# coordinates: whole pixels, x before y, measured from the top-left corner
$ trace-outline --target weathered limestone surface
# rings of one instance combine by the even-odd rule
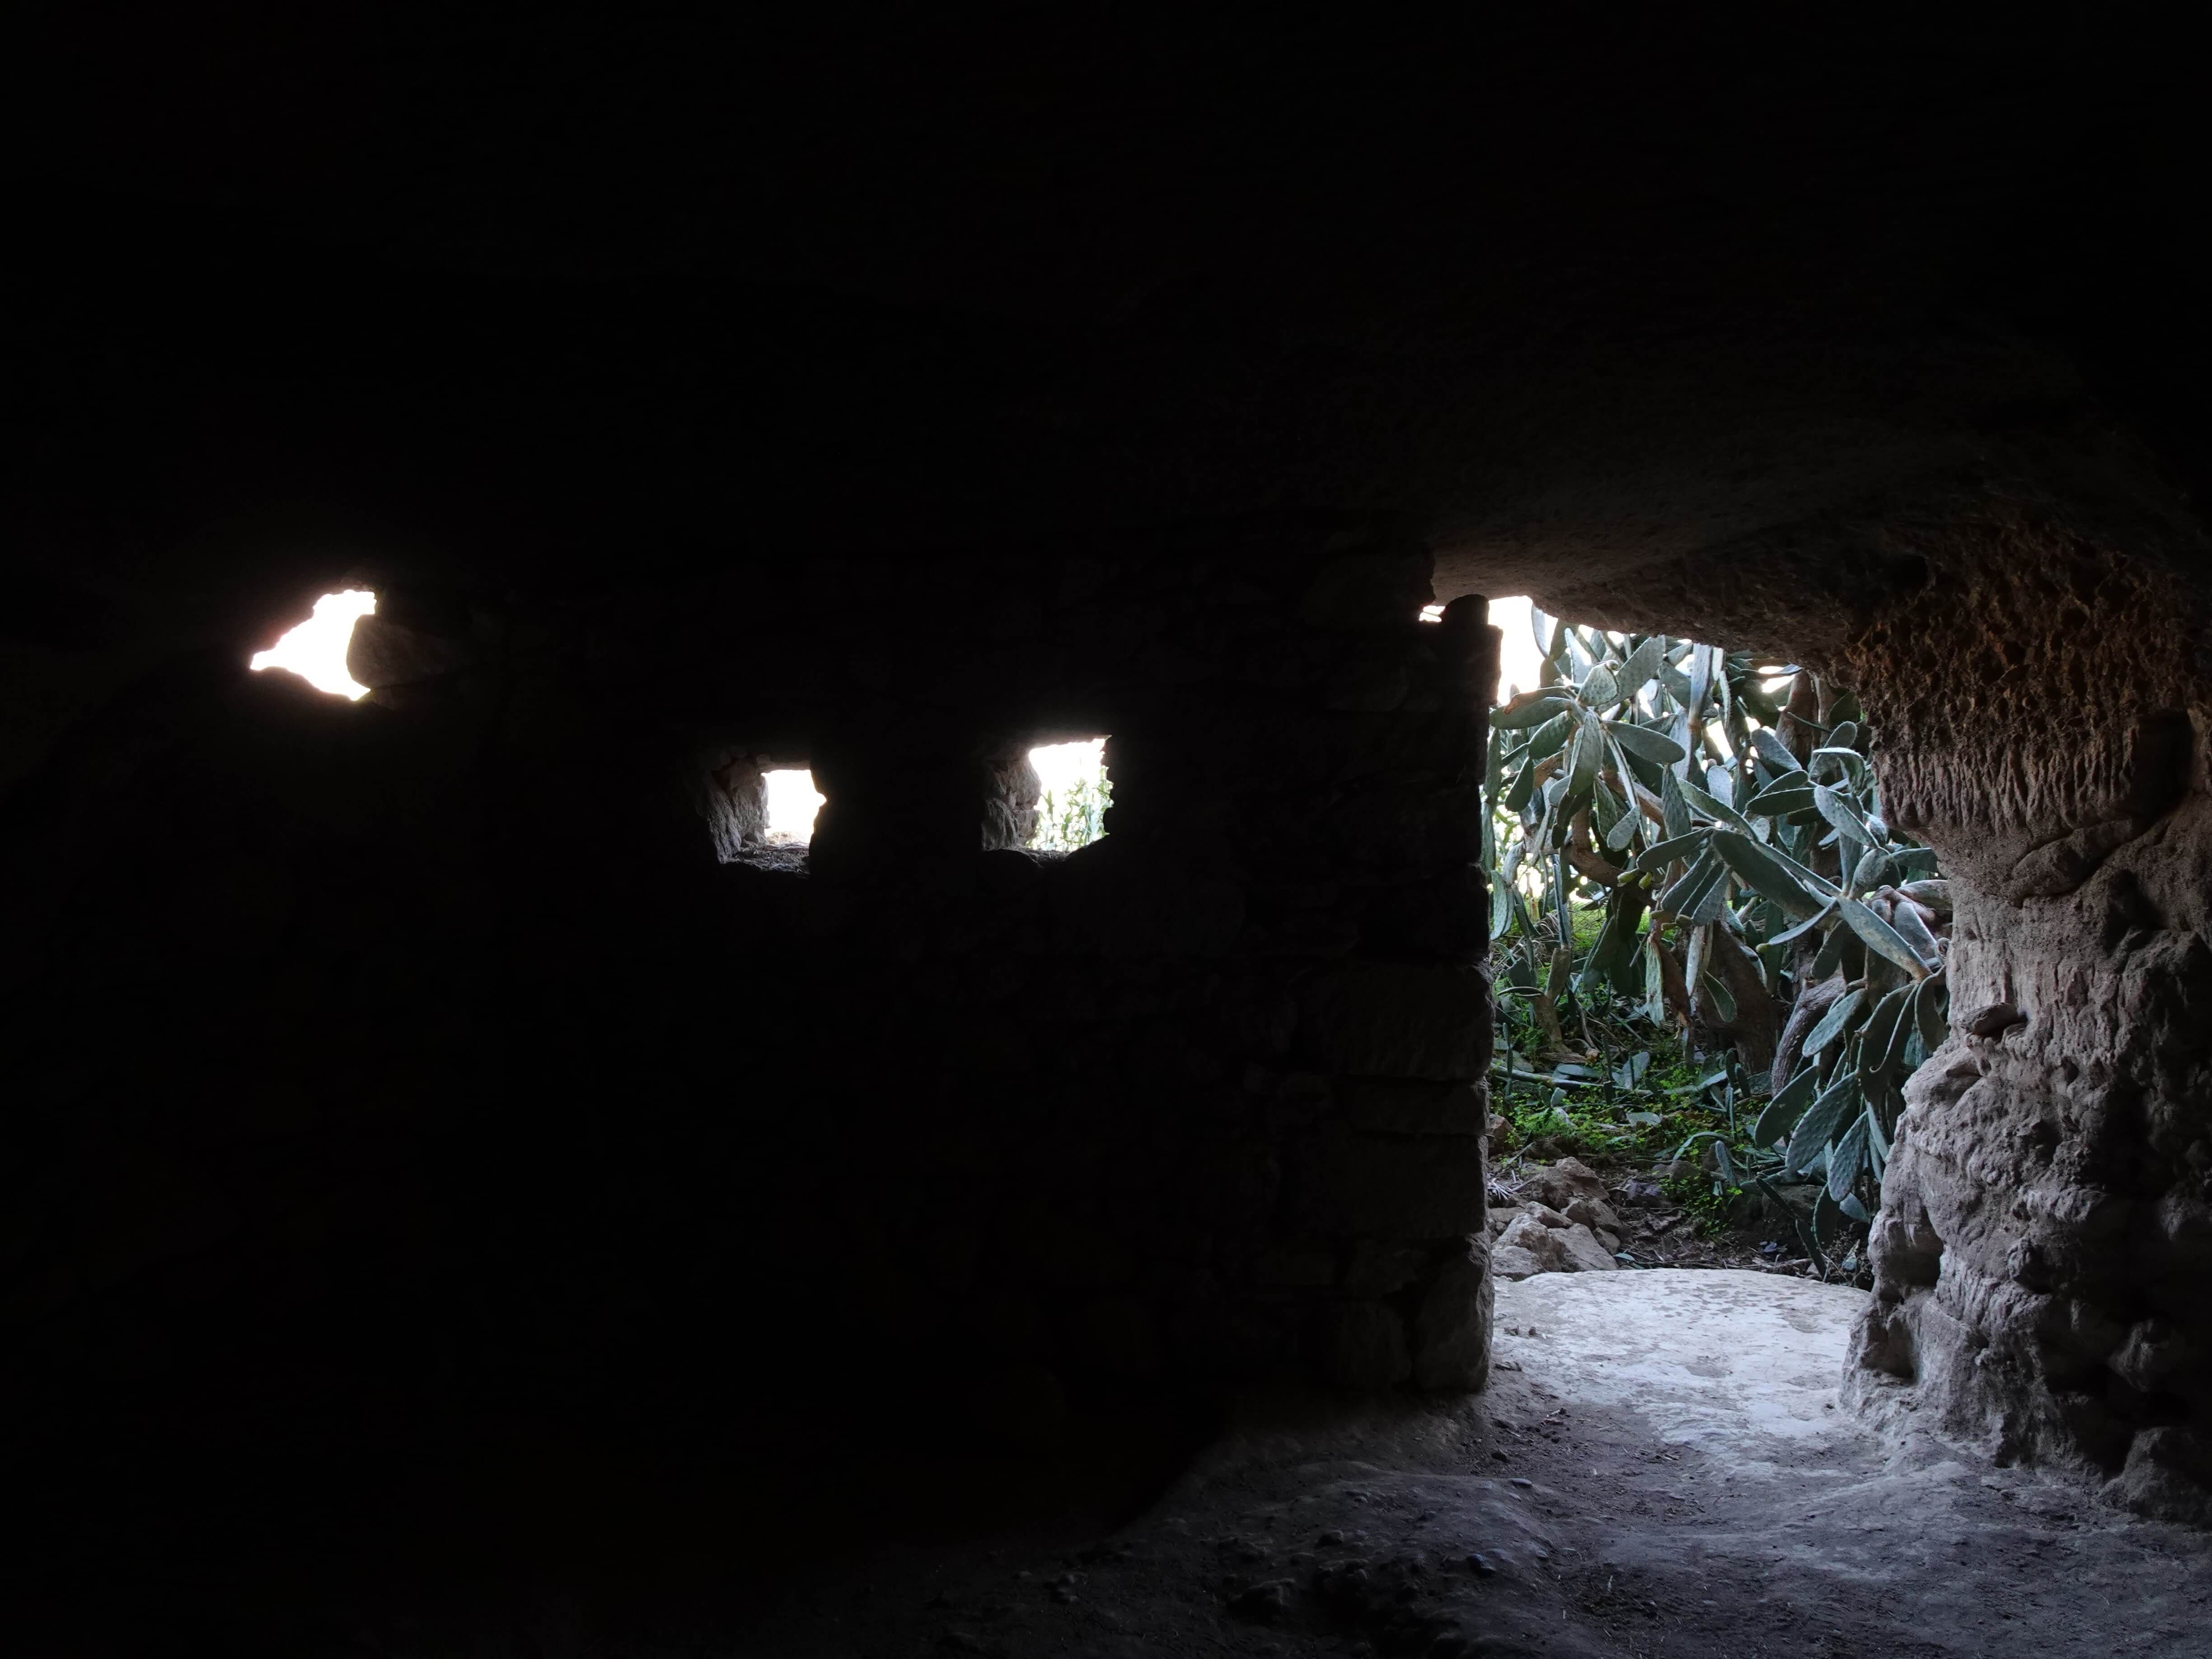
[[[2112,1496],[2150,1512],[2211,1521],[2212,1376],[2203,1364],[2212,1324],[2212,955],[2206,944],[2212,817],[2201,799],[2118,851],[2075,893],[2008,902],[1984,894],[1964,894],[1952,954],[1954,1036],[1911,1081],[1875,1244],[1878,1298],[1860,1334],[1863,1397],[1881,1400],[1892,1378],[1909,1383],[1917,1407],[2001,1457],[2076,1463],[2112,1478]]]
[[[1632,580],[1522,564],[1540,603],[1608,624],[1736,638],[1808,663],[1863,695],[1877,735],[1876,768],[1891,819],[1940,849],[1959,908],[1948,959],[1953,1033],[1911,1082],[1872,1249],[1877,1292],[1853,1349],[1851,1391],[1878,1413],[1911,1411],[1995,1456],[2071,1466],[2101,1482],[2112,1499],[2161,1516],[2212,1520],[2212,1407],[2204,1367],[2212,1351],[2212,806],[2206,754],[2212,719],[2212,558],[2200,514],[2142,446],[2083,403],[2033,437],[1990,434],[1962,450],[1954,468],[1924,474],[1854,508],[1748,535],[1720,558],[1653,559]],[[1439,568],[1483,582],[1511,554],[1473,538]]]
[[[2111,1498],[2146,1513],[2212,1523],[2212,799],[2206,796],[2204,599],[2156,556],[2122,558],[2096,539],[2030,520],[1996,518],[1932,544],[1929,591],[1868,631],[1856,646],[1857,672],[1885,742],[1878,763],[1893,815],[1942,848],[1958,903],[1949,967],[1953,1033],[1911,1082],[1873,1246],[1877,1292],[1854,1343],[1852,1389],[1879,1412],[1909,1409],[1999,1458],[2073,1465],[2105,1481]]]

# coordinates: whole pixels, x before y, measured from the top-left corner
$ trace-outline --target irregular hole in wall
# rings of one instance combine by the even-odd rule
[[[1038,783],[1035,823],[1024,843],[1033,850],[1068,852],[1096,842],[1105,834],[1103,814],[1111,799],[1111,787],[1103,754],[1106,738],[1101,737],[1035,746],[1025,756]]]
[[[796,768],[780,768],[765,770],[762,775],[766,797],[765,839],[769,846],[799,847],[811,843],[817,817],[826,799],[816,787],[811,770]]]
[[[375,613],[377,601],[374,592],[349,589],[324,595],[316,601],[310,619],[285,632],[270,649],[253,654],[248,666],[257,672],[276,667],[295,674],[319,690],[357,701],[371,689],[355,681],[347,667],[348,651],[356,621],[361,617]]]
[[[802,868],[824,796],[816,788],[811,769],[791,763],[791,756],[761,753],[748,744],[723,749],[707,758],[703,811],[720,861],[765,862],[775,867]]]

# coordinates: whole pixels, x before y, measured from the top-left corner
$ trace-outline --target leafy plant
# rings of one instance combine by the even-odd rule
[[[1044,788],[1038,804],[1036,831],[1030,844],[1041,850],[1071,851],[1096,841],[1103,834],[1103,812],[1111,801],[1111,786],[1103,765],[1097,771],[1080,776],[1066,786]]]
[[[1869,733],[1856,700],[1802,669],[1690,641],[1579,629],[1536,612],[1531,617],[1543,661],[1539,684],[1492,714],[1485,857],[1492,884],[1506,1092],[1548,1073],[1552,1088],[1601,1080],[1608,1096],[1671,1037],[1729,1057],[1711,1079],[1726,1120],[1692,1132],[1676,1153],[1708,1158],[1716,1191],[1791,1177],[1819,1182],[1810,1225],[1819,1243],[1871,1218],[1908,1074],[1943,1032],[1949,901],[1932,852],[1888,826],[1869,757]]]

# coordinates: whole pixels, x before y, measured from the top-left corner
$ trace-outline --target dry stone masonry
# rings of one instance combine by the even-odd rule
[[[358,707],[212,661],[82,736],[30,785],[19,868],[41,872],[9,1018],[40,1101],[39,1186],[18,1193],[6,1279],[24,1432],[151,1367],[182,1404],[290,1376],[308,1395],[579,1398],[606,1385],[605,1366],[817,1389],[905,1378],[989,1433],[1024,1440],[1072,1406],[1253,1376],[1306,1374],[1359,1387],[1478,1388],[1489,1353],[1484,1155],[1490,1022],[1478,795],[1495,639],[1474,597],[1429,623],[1430,558],[1393,520],[1278,516],[1143,537],[936,557],[898,572],[846,566],[796,592],[688,590],[517,603],[423,571],[368,572],[384,599],[353,646]],[[1038,793],[1030,744],[1104,731],[1115,792],[1104,840],[1067,856],[1024,851]],[[807,764],[828,799],[806,857],[763,846],[764,769]],[[161,800],[172,830],[151,863],[131,848],[143,800]]]
[[[1266,1374],[1303,1368],[1358,1386],[1479,1387],[1488,1347],[1483,1206],[1489,1025],[1478,790],[1493,637],[1473,598],[1426,625],[1427,556],[1387,526],[1276,521],[1116,544],[1022,550],[1002,568],[1007,590],[1036,597],[921,620],[908,596],[860,590],[843,608],[850,654],[827,674],[787,676],[782,720],[808,732],[825,807],[808,875],[783,891],[805,973],[825,1008],[863,1008],[881,1041],[852,1049],[849,1212],[836,1228],[859,1282],[890,1284],[921,1253],[953,1267],[925,1292],[856,1309],[889,1346],[959,1328],[1008,1374],[1038,1368],[1055,1377]],[[1115,793],[1104,840],[1066,856],[1023,851],[1038,795],[1029,744],[1103,731]],[[899,1101],[894,1133],[877,1124],[887,1086]]]

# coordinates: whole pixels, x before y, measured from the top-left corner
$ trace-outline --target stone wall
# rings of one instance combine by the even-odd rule
[[[1472,598],[1427,624],[1428,556],[1389,522],[1280,517],[1120,540],[918,559],[908,568],[646,592],[495,598],[416,573],[364,573],[385,597],[351,659],[373,696],[352,706],[210,656],[152,680],[76,735],[15,798],[8,1039],[33,1082],[14,1125],[4,1285],[21,1431],[156,1393],[192,1423],[214,1399],[354,1434],[367,1413],[411,1398],[446,1418],[648,1398],[902,1386],[964,1403],[991,1433],[1042,1433],[1060,1410],[1243,1376],[1311,1374],[1362,1387],[1476,1388],[1487,1366],[1483,1161],[1489,1033],[1478,789],[1495,639]],[[1019,850],[1030,742],[1106,732],[1115,793],[1104,841],[1060,859]],[[757,856],[761,757],[811,765],[827,800],[808,860]]]
[[[832,1091],[851,1114],[848,1156],[883,1165],[852,1182],[830,1249],[849,1245],[878,1342],[902,1348],[931,1328],[968,1331],[971,1349],[1067,1376],[1248,1375],[1306,1369],[1356,1385],[1479,1386],[1487,1356],[1481,1222],[1488,1028],[1478,785],[1494,641],[1471,599],[1435,626],[1415,620],[1429,593],[1426,554],[1387,526],[1273,521],[1144,540],[1013,550],[952,581],[940,571],[857,581],[838,596],[841,655],[780,672],[778,720],[806,738],[825,806],[807,874],[780,895],[814,1005],[839,1018],[862,1009],[876,1041],[836,1045]],[[1033,743],[1104,732],[1114,792],[1104,841],[1062,858],[1021,851],[1037,791],[1022,752]],[[988,1145],[975,1142],[977,1102],[988,1102]]]

